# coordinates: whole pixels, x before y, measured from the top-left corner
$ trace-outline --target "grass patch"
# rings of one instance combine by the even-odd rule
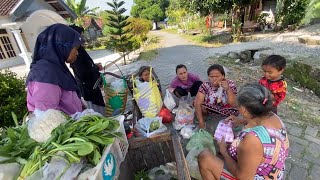
[[[150,38],[149,36],[148,44],[142,49],[144,49],[143,52],[141,52],[138,58],[138,60],[144,60],[148,61],[153,59],[159,54],[158,49],[160,47],[159,43],[160,39],[158,36],[151,36]]]
[[[86,48],[85,50],[88,51],[92,51],[101,50],[105,50],[106,48],[107,47],[103,45],[99,47],[95,47],[91,49]]]
[[[197,44],[198,45],[206,47],[220,47],[224,45],[232,42],[232,38],[231,35],[227,34],[214,35],[204,34],[191,35],[187,34],[181,34],[180,36]],[[178,33],[177,29],[163,29],[162,31],[174,34],[178,34]]]

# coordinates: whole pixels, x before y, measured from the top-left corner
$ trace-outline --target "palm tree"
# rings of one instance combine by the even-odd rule
[[[83,17],[87,17],[96,18],[96,16],[95,11],[100,7],[97,7],[90,9],[86,5],[86,1],[88,0],[80,0],[79,4],[78,2],[77,4],[76,0],[66,0],[67,5],[74,11],[77,16],[78,17],[74,20],[76,25],[83,25]]]

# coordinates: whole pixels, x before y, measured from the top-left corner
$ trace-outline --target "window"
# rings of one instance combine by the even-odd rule
[[[5,29],[0,29],[0,60],[5,59],[11,58],[16,56],[16,54],[11,43],[8,35]]]

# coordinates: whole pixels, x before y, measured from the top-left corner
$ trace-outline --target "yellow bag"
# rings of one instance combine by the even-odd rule
[[[136,85],[136,80],[133,75],[132,77],[133,89],[133,96],[136,101],[141,112],[144,117],[149,117],[151,118],[157,116],[162,106],[162,100],[161,95],[156,82],[152,80],[152,68],[150,68],[150,77],[149,82],[144,82],[149,84],[149,85],[142,89],[137,88]]]

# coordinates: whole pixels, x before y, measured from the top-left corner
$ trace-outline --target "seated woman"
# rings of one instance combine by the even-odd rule
[[[69,115],[82,111],[82,104],[80,98],[80,92],[75,79],[67,67],[66,63],[73,63],[77,58],[78,52],[77,50],[83,42],[83,40],[79,33],[67,26],[62,24],[54,24],[49,27],[38,35],[34,50],[33,59],[26,82],[27,86],[27,107],[30,113],[37,109],[44,111],[50,109],[54,109],[59,110]]]
[[[237,88],[233,80],[227,80],[225,77],[225,72],[222,66],[218,64],[214,64],[209,67],[207,71],[207,74],[209,78],[209,82],[204,82],[200,87],[195,100],[195,105],[196,113],[199,123],[199,128],[204,128],[204,122],[203,113],[209,112],[212,113],[217,113],[223,115],[223,116],[238,115],[238,111],[234,108],[236,105],[235,101],[236,101]]]
[[[289,150],[289,143],[286,129],[279,117],[272,112],[273,105],[270,92],[264,87],[256,83],[257,84],[248,84],[241,88],[237,98],[238,108],[241,114],[246,120],[248,126],[240,132],[230,146],[227,146],[224,141],[218,142],[220,153],[222,156],[222,160],[207,150],[202,151],[198,157],[199,167],[202,178],[211,180],[218,179],[252,179],[256,180],[267,179],[283,179],[285,170],[285,161],[288,156]]]
[[[181,64],[176,67],[176,72],[177,76],[173,79],[170,85],[170,88],[173,89],[173,93],[179,98],[183,96],[187,96],[189,91],[191,95],[192,96],[196,96],[198,90],[202,83],[198,75],[193,74],[188,72],[186,66],[182,64]]]

